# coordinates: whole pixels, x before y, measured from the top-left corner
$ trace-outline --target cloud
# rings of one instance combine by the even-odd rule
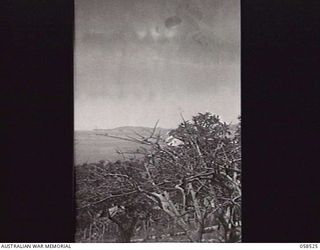
[[[145,30],[140,30],[136,32],[137,35],[140,40],[144,39],[147,35],[147,31]]]
[[[157,27],[151,27],[149,31],[150,34],[154,41],[157,41],[162,38],[162,34],[159,32],[159,28]]]
[[[179,113],[183,111],[186,119],[200,111],[210,111],[218,114],[228,121],[239,115],[240,109],[240,19],[239,15],[240,1],[236,0],[192,0],[188,1],[154,0],[96,0],[92,1],[82,0],[77,0],[76,23],[75,78],[75,125],[79,128],[92,128],[96,125],[107,128],[126,125],[132,125],[153,126],[155,121],[160,118],[163,127],[175,127],[180,121]]]
[[[174,27],[170,29],[164,28],[159,28],[159,26],[153,26],[149,28],[148,27],[139,29],[135,32],[138,39],[142,41],[143,40],[148,39],[148,37],[152,39],[153,42],[157,42],[166,40],[171,39],[177,36],[178,32],[177,28],[175,27]]]
[[[176,36],[177,34],[177,30],[176,28],[172,28],[170,29],[166,29],[164,32],[164,36],[167,38],[172,38]]]

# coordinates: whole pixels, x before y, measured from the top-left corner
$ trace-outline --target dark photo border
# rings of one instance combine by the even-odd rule
[[[70,0],[41,1],[37,0],[26,0],[8,1],[4,0],[0,2],[3,20],[1,24],[6,44],[4,48],[4,62],[6,77],[1,84],[2,103],[1,108],[5,115],[5,120],[1,119],[1,142],[3,149],[4,161],[1,165],[1,177],[2,193],[1,198],[0,241],[5,242],[72,242],[75,226],[73,192],[73,44],[74,22],[74,3]]]

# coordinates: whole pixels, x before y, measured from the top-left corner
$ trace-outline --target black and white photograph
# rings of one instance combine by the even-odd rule
[[[320,0],[288,0],[262,1],[238,0],[60,0],[50,1],[28,0],[1,0],[0,4],[2,36],[4,43],[2,56],[4,77],[1,82],[1,127],[0,236],[1,248],[19,249],[24,248],[157,248],[169,247],[180,248],[257,248],[319,248],[319,163],[317,156],[320,151],[319,136],[319,50]]]
[[[76,218],[75,243],[182,242],[232,243],[241,242],[241,158],[240,27],[240,0],[75,0],[74,81],[74,159]]]

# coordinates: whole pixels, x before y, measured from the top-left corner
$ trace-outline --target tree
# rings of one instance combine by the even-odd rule
[[[232,241],[237,240],[233,233],[240,222],[241,214],[241,182],[240,175],[241,171],[240,164],[241,160],[240,149],[240,123],[235,132],[230,130],[230,126],[220,121],[219,117],[207,113],[203,114],[199,113],[198,115],[193,117],[192,121],[183,121],[178,128],[170,132],[170,135],[184,142],[177,147],[163,146],[157,141],[152,143],[151,153],[147,156],[150,175],[150,180],[155,183],[155,189],[153,193],[161,200],[161,208],[174,219],[179,227],[185,231],[191,241],[201,241],[203,233],[206,231],[205,226],[214,224],[216,222],[214,218],[218,218],[225,231],[224,237],[225,241]],[[193,218],[193,223],[190,223],[190,218]],[[158,185],[161,183],[165,183],[165,185]]]
[[[143,162],[139,161],[127,161],[123,162],[117,161],[118,162],[105,164],[101,163],[91,164],[85,164],[79,167],[77,178],[77,188],[76,196],[78,203],[78,209],[79,221],[88,224],[92,223],[95,218],[108,218],[111,222],[116,224],[118,229],[117,242],[129,242],[133,235],[138,220],[143,220],[149,217],[154,206],[152,201],[144,196],[137,188],[140,184],[144,183],[144,174],[142,170]],[[87,214],[92,214],[91,222],[88,218]],[[85,222],[83,218],[86,218]]]
[[[183,121],[178,128],[170,132],[170,136],[176,138],[182,142],[178,146],[168,145],[160,134],[155,133],[157,124],[149,137],[129,138],[117,138],[120,139],[133,141],[149,147],[142,147],[139,151],[133,152],[121,153],[126,160],[125,154],[141,154],[145,156],[139,160],[135,160],[104,164],[90,164],[83,167],[88,172],[78,181],[81,188],[78,189],[77,195],[83,208],[97,209],[94,214],[106,215],[118,228],[118,242],[129,242],[133,234],[134,229],[139,223],[151,221],[151,217],[160,214],[164,215],[161,220],[170,222],[180,235],[184,235],[188,241],[198,242],[202,241],[203,235],[208,232],[221,232],[221,241],[235,242],[240,240],[239,226],[241,221],[241,148],[240,123],[235,127],[222,122],[219,117],[209,113],[199,114],[190,121]]]

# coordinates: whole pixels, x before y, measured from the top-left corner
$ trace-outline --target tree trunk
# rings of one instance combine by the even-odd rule
[[[101,238],[101,242],[103,242],[105,237],[106,226],[107,225],[103,224],[102,234]]]
[[[124,225],[119,225],[118,223],[119,235],[117,241],[117,242],[122,243],[130,243],[131,238],[133,237],[135,225],[136,225],[137,221],[138,218],[133,218],[130,224]]]
[[[92,224],[90,224],[89,231],[89,241],[91,244],[92,238],[91,240],[92,234]]]
[[[83,235],[82,239],[85,240],[86,240],[87,236],[86,238],[87,234],[87,228],[84,228]]]
[[[144,230],[143,228],[144,232],[143,242],[146,242],[148,239],[151,228],[151,226],[147,224],[149,224],[148,220],[147,222],[146,220],[143,224]]]
[[[240,235],[235,226],[232,226],[232,228],[230,230],[228,242],[233,243],[238,242],[240,239]]]
[[[194,241],[195,242],[201,242],[202,240],[202,239],[204,232],[204,224],[201,223],[200,225],[200,222],[197,230],[195,234]]]
[[[119,236],[117,242],[122,243],[130,243],[130,241],[133,235],[133,232],[128,230],[120,230]]]
[[[229,242],[229,236],[230,232],[229,225],[225,218],[224,218],[222,214],[220,215],[219,215],[218,219],[220,223],[220,225],[222,225],[224,233],[224,242]]]

